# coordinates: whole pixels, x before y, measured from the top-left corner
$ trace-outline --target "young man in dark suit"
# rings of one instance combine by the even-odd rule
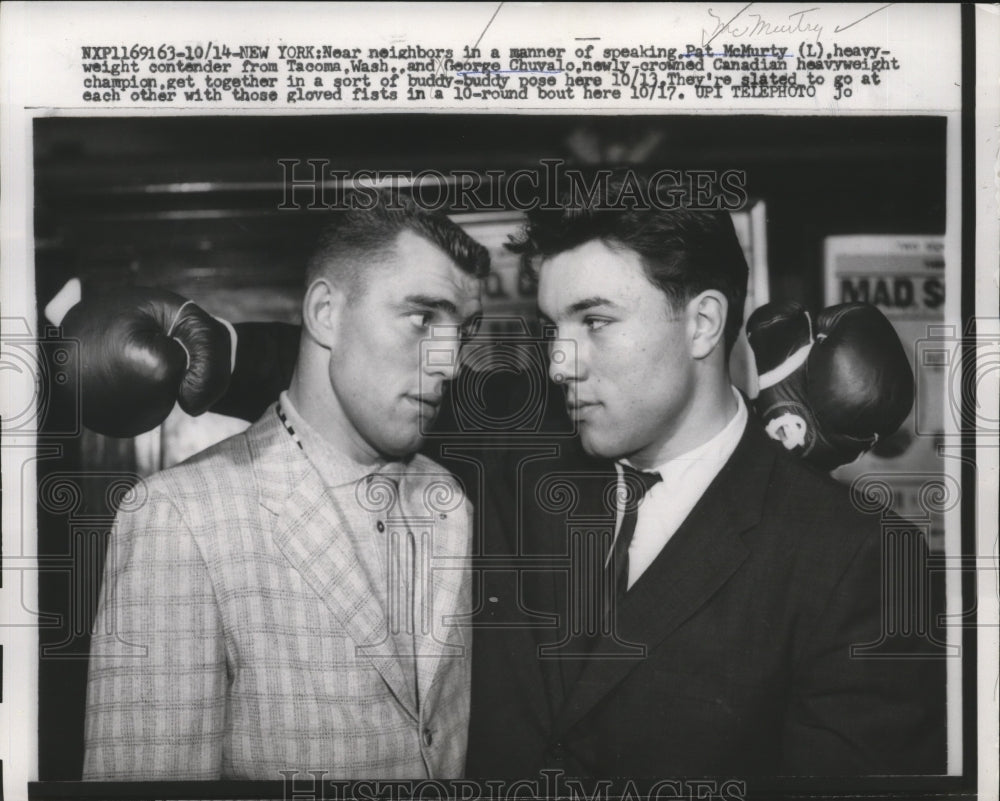
[[[846,488],[788,455],[766,436],[729,378],[728,357],[741,326],[748,270],[727,212],[613,207],[621,185],[610,184],[605,195],[530,215],[523,246],[540,258],[538,306],[554,336],[575,343],[575,354],[552,349],[550,375],[562,383],[584,455],[564,445],[550,457],[522,458],[516,469],[499,470],[480,501],[484,546],[524,564],[516,583],[499,570],[481,570],[486,610],[476,631],[468,775],[530,776],[545,768],[594,777],[911,774],[945,771],[944,662],[931,637],[913,637],[894,659],[883,641],[883,528],[879,517],[853,508]]]

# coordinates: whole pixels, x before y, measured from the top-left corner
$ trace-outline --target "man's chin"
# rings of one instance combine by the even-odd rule
[[[417,453],[424,444],[424,439],[422,436],[404,442],[392,443],[383,447],[382,452],[383,456],[395,460],[405,460]]]
[[[581,426],[579,434],[581,444],[585,452],[590,456],[601,459],[617,459],[623,455],[620,447],[616,447],[617,443],[613,442],[601,437],[590,430],[588,426]]]
[[[392,460],[404,460],[416,453],[425,444],[425,430],[415,431],[410,426],[404,427],[400,426],[398,430],[382,430],[368,439],[382,458]]]

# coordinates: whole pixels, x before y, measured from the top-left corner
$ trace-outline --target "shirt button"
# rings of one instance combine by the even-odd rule
[[[384,532],[385,528],[385,527],[384,523],[380,520],[376,522],[376,528],[379,533],[380,533]]]
[[[423,742],[426,747],[430,747],[433,742],[433,736],[431,730],[428,728],[424,728],[422,734],[422,738]]]

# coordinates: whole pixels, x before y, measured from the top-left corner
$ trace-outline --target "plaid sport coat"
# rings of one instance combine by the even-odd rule
[[[408,517],[395,516],[385,486],[365,481],[329,488],[282,425],[273,406],[250,429],[151,479],[122,504],[111,540],[92,645],[88,686],[84,779],[137,780],[234,778],[280,780],[290,771],[325,770],[327,778],[449,778],[461,775],[467,743],[470,689],[471,635],[456,623],[469,612],[471,507],[455,481],[442,467],[416,455],[398,485]],[[415,545],[421,614],[412,652],[401,656],[386,568],[395,550],[389,536],[402,530]],[[379,520],[368,531],[349,524],[345,511]]]

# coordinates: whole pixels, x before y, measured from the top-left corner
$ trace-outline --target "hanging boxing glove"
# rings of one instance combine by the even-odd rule
[[[108,436],[129,437],[151,429],[162,422],[177,402],[190,415],[203,413],[225,393],[231,374],[231,341],[228,327],[193,303],[171,292],[144,287],[126,287],[84,295],[83,299],[68,311],[62,321],[63,336],[80,340],[80,381],[83,424]]]
[[[893,326],[875,306],[862,303],[841,304],[822,311],[813,324],[807,311],[799,303],[769,303],[756,310],[747,321],[747,336],[758,371],[760,391],[753,405],[769,436],[781,442],[785,448],[825,471],[853,461],[882,438],[896,431],[908,415],[913,405],[914,379],[906,354]]]

